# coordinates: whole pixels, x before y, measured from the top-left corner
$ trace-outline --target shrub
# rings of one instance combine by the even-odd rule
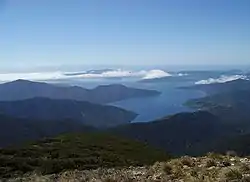
[[[221,164],[224,166],[222,167],[227,167],[231,166],[231,163],[228,161],[223,161]]]
[[[116,182],[118,181],[113,178],[109,177],[105,179],[104,178],[104,182]]]
[[[241,181],[242,182],[250,182],[250,176],[244,176]]]
[[[220,154],[212,152],[211,152],[207,154],[208,157],[215,160],[222,160],[223,158],[224,157]]]
[[[165,174],[169,175],[172,174],[172,168],[170,164],[165,164],[163,167],[163,172],[164,170]]]
[[[210,167],[217,166],[217,164],[215,160],[213,159],[208,159],[206,162],[206,163],[205,167],[209,168]]]
[[[190,173],[191,176],[197,178],[199,177],[198,171],[196,170],[192,170]]]
[[[226,154],[228,156],[233,157],[237,156],[237,153],[234,151],[227,151]]]
[[[250,171],[250,166],[246,164],[242,164],[240,167],[240,171],[242,171],[243,173],[247,173],[245,172],[249,173]]]
[[[225,176],[227,180],[241,180],[243,177],[242,173],[237,169],[230,169],[229,171],[225,173]]]
[[[184,165],[188,166],[189,167],[193,167],[194,165],[194,160],[193,162],[192,158],[188,157],[185,157],[181,158],[181,164]]]
[[[176,166],[173,170],[173,178],[176,179],[183,177],[185,175],[181,167],[180,166]]]

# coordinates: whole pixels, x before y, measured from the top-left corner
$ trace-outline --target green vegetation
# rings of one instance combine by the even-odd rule
[[[194,160],[193,162],[192,158],[185,156],[186,157],[182,157],[181,160],[181,164],[189,167],[193,167],[194,165]]]
[[[217,165],[217,164],[215,160],[213,159],[208,159],[206,162],[206,167],[209,167],[207,168],[212,167]]]
[[[13,179],[12,182],[16,182],[23,181],[27,182],[40,181],[54,182],[59,181],[86,181],[121,182],[146,182],[144,181],[153,182],[159,181],[174,182],[181,182],[179,181],[188,182],[249,182],[250,180],[249,176],[250,172],[249,168],[245,167],[250,165],[250,158],[244,158],[221,155],[219,157],[215,157],[207,155],[202,157],[190,157],[186,156],[181,158],[172,159],[167,161],[159,162],[149,166],[135,167],[111,168],[100,168],[93,170],[81,170],[67,171],[57,174],[45,175],[33,174]],[[213,161],[213,165],[209,167],[208,164],[207,166],[208,161]],[[225,162],[229,163],[231,165],[224,165]],[[192,165],[188,164],[192,163]]]
[[[46,174],[57,173],[68,170],[79,169],[77,170],[95,169],[101,167],[109,168],[114,167],[135,166],[148,165],[152,164],[156,161],[161,161],[169,159],[169,156],[163,152],[150,148],[145,144],[121,138],[103,133],[93,133],[91,134],[72,134],[62,135],[56,138],[48,139],[19,148],[9,148],[0,150],[0,178],[7,178],[22,175],[26,173],[35,171],[37,173]]]
[[[229,180],[241,180],[243,178],[243,174],[237,169],[230,169],[229,171],[225,173],[226,178]]]

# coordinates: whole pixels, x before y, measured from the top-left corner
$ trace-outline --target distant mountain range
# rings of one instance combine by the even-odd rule
[[[105,132],[146,143],[154,147],[162,149],[173,155],[201,155],[211,151],[216,151],[225,152],[226,149],[230,149],[230,143],[231,139],[237,139],[242,147],[242,154],[250,154],[244,138],[248,138],[250,131],[250,116],[249,112],[250,106],[250,81],[246,80],[236,80],[234,81],[219,84],[199,85],[193,86],[184,89],[200,89],[207,93],[207,97],[193,100],[188,103],[199,111],[187,113],[180,113],[147,123],[130,123],[129,121],[135,117],[135,113],[108,106],[102,106],[86,102],[67,100],[57,100],[46,98],[35,98],[18,101],[4,101],[0,102],[0,111],[4,114],[0,118],[0,131],[1,135],[0,145],[5,146],[9,144],[19,144],[26,141],[35,140],[46,137],[54,136],[61,133],[76,132]],[[90,125],[95,127],[104,126],[109,126],[109,128],[96,129],[85,125]],[[233,148],[239,150],[236,144]],[[107,89],[101,86],[102,90]]]
[[[108,85],[99,86],[93,89],[86,89],[81,87],[75,86],[70,87],[58,86],[50,84],[38,82],[34,82],[25,80],[16,80],[16,81],[5,83],[0,85],[0,101],[11,101],[28,99],[38,97],[42,97],[54,99],[65,99],[81,101],[86,101],[101,104],[110,103],[118,101],[125,100],[130,98],[143,97],[156,96],[160,94],[160,92],[152,90],[137,89],[133,88],[129,88],[123,85],[118,84]]]
[[[46,98],[35,98],[31,99],[16,101],[0,101],[0,114],[2,114],[17,118],[29,119],[32,120],[43,120],[48,121],[57,120],[68,120],[66,119],[77,121],[84,124],[89,126],[100,127],[113,127],[122,124],[128,123],[134,119],[138,115],[130,111],[127,111],[123,109],[112,106],[108,106],[100,105],[82,101],[64,100],[58,100]]]
[[[130,123],[137,115],[136,113],[112,106],[99,105],[136,97],[141,97],[156,96],[161,93],[157,91],[129,88],[120,84],[99,86],[90,90],[75,86],[71,87],[54,85],[40,82],[35,82],[24,80],[16,80],[16,81],[5,83],[0,85],[0,114],[11,117],[13,122],[20,119],[29,121],[30,122],[35,122],[27,128],[27,133],[33,133],[33,128],[36,132],[36,128],[40,126],[42,121],[46,124],[51,120],[55,127],[57,127],[58,122],[67,120],[77,122],[78,125],[86,125],[98,128],[104,128],[117,126],[117,125]],[[26,122],[18,123],[21,128],[25,127]],[[41,131],[46,133],[47,128],[41,127]],[[0,121],[0,125],[5,122],[4,119]],[[55,129],[54,135],[60,133]],[[23,130],[17,133],[24,135]],[[65,131],[71,132],[71,129],[67,130],[65,127]],[[47,136],[45,134],[41,136]],[[35,123],[41,121],[37,124]]]

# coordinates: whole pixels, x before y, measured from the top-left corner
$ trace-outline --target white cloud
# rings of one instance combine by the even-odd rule
[[[145,79],[151,79],[164,77],[168,76],[172,76],[170,74],[162,70],[151,70],[147,71],[143,70],[139,71],[131,71],[118,69],[116,70],[109,71],[105,71],[103,72],[98,74],[94,73],[84,73],[77,76],[79,78],[118,78],[135,77]]]
[[[32,73],[8,73],[0,74],[0,81],[5,81],[3,82],[11,81],[19,79],[31,80],[36,81],[50,80],[63,79],[70,79],[74,78],[83,79],[107,78],[127,78],[132,77],[130,78],[147,79],[159,78],[162,77],[171,76],[170,74],[161,70],[151,70],[147,71],[145,70],[137,71],[133,71],[117,69],[117,70],[104,71],[99,73],[92,73],[82,72],[78,74],[79,73],[73,73],[53,72],[44,72],[38,73],[40,72]]]
[[[223,75],[218,78],[210,78],[206,80],[201,80],[194,83],[197,84],[208,84],[219,83],[223,83],[239,79],[247,79],[247,76],[243,75],[235,75],[227,76]]]
[[[187,76],[189,74],[185,73],[178,73],[178,76]]]
[[[29,80],[39,81],[40,80],[46,80],[61,79],[65,77],[61,72],[44,72],[38,73],[40,72],[37,72],[33,73],[6,73],[0,74],[0,81],[12,81],[20,79]]]
[[[147,73],[143,71],[136,72],[124,70],[118,69],[119,70],[106,71],[98,74],[94,73],[88,73],[79,75],[76,77],[83,78],[116,78],[133,77],[138,77],[142,76]]]
[[[150,70],[150,71],[146,73],[146,75],[142,78],[145,79],[152,79],[165,77],[172,76],[172,75],[164,71],[160,70]]]

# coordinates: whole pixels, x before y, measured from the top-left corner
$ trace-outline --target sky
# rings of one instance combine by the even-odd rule
[[[231,65],[250,64],[250,0],[245,0],[0,0],[0,68],[17,68],[64,65],[182,65]]]

